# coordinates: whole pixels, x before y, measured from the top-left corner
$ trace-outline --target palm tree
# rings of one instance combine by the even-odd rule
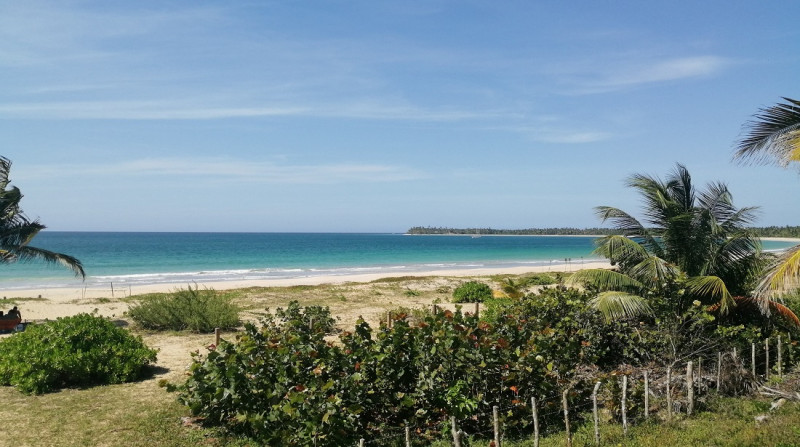
[[[11,161],[4,157],[0,157],[0,263],[10,263],[18,261],[41,260],[50,263],[59,264],[73,271],[77,277],[85,278],[85,273],[81,262],[74,257],[30,246],[29,244],[38,233],[46,227],[36,220],[30,221],[24,214],[20,208],[19,203],[23,196],[18,188],[14,186],[9,186],[9,176]]]
[[[759,162],[774,162],[781,166],[786,166],[790,163],[800,161],[800,101],[784,97],[785,102],[768,108],[762,108],[755,116],[756,120],[750,121],[744,125],[750,131],[738,144],[734,157],[739,159],[752,160]]]
[[[644,223],[618,208],[603,206],[595,208],[602,221],[610,220],[622,234],[607,236],[599,240],[596,252],[609,259],[618,270],[586,270],[578,272],[569,279],[569,284],[590,284],[600,292],[592,303],[610,319],[651,312],[647,298],[657,296],[670,298],[673,309],[679,313],[686,309],[691,299],[715,305],[723,314],[743,298],[737,298],[750,292],[753,279],[760,273],[764,263],[759,240],[747,227],[754,219],[755,208],[734,208],[731,193],[723,183],[712,183],[703,191],[695,191],[688,169],[679,163],[666,181],[637,173],[628,180],[628,186],[637,189],[644,199]]]
[[[785,167],[792,162],[800,162],[800,101],[784,97],[785,103],[759,110],[755,121],[749,121],[745,126],[749,128],[749,132],[738,144],[735,158],[774,162],[781,166]],[[771,297],[782,292],[798,288],[800,284],[800,245],[785,252],[775,260],[756,288],[754,295],[758,300],[760,306],[765,312],[769,311],[768,302]]]

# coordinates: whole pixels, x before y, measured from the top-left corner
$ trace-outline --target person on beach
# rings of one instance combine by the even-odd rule
[[[9,317],[17,319],[21,319],[21,314],[16,305],[11,310],[9,310],[8,315]]]

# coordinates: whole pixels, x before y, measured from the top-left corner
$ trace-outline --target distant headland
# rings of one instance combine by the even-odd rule
[[[508,229],[478,228],[464,228],[430,227],[415,226],[407,230],[406,234],[415,235],[535,235],[546,235],[550,236],[563,235],[586,236],[620,234],[621,230],[609,228],[576,228],[570,227],[548,228]],[[783,238],[800,238],[800,226],[769,226],[767,227],[752,227],[751,229],[758,237]]]

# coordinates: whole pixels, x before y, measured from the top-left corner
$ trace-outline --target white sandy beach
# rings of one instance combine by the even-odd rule
[[[25,320],[36,320],[51,319],[97,310],[100,314],[109,317],[121,317],[128,307],[128,303],[118,299],[134,295],[149,293],[167,292],[189,286],[184,283],[162,283],[156,284],[122,287],[115,285],[113,293],[110,284],[106,287],[86,287],[82,286],[68,287],[1,291],[2,295],[9,298],[42,298],[41,302],[37,300],[26,301],[19,306]],[[298,277],[298,278],[208,282],[195,284],[199,287],[223,290],[256,287],[284,287],[300,285],[339,284],[352,283],[367,283],[381,278],[414,276],[469,277],[505,274],[519,275],[528,273],[551,272],[567,272],[592,268],[609,268],[610,264],[606,262],[585,262],[539,267],[487,268],[363,274]],[[0,300],[0,310],[6,310],[2,304]]]

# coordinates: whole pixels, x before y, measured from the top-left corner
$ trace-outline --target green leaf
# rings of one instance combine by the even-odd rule
[[[570,276],[565,283],[568,286],[573,286],[587,284],[591,284],[602,290],[612,290],[627,289],[642,290],[646,288],[642,283],[627,275],[612,270],[602,269],[585,269],[577,272]]]
[[[593,299],[589,301],[589,305],[598,310],[604,317],[606,322],[609,323],[618,319],[629,318],[644,315],[652,315],[653,311],[647,302],[641,296],[620,292],[611,291],[601,293]]]
[[[716,276],[696,276],[688,279],[686,283],[686,289],[692,295],[711,299],[719,304],[720,311],[724,314],[728,312],[730,306],[735,306],[736,304],[728,290],[724,281],[720,278]]]

